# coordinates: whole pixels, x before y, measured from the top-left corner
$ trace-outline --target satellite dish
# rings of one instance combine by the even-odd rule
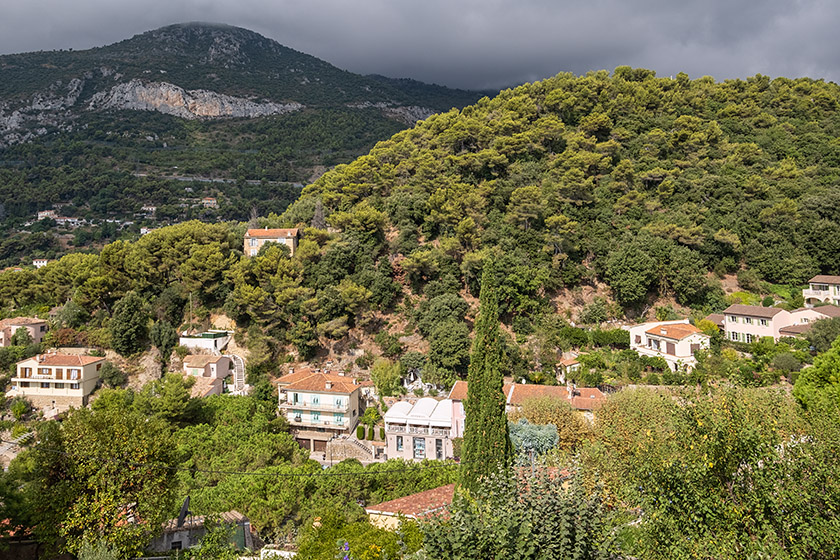
[[[181,508],[178,518],[177,523],[177,527],[183,527],[186,516],[190,514],[189,509],[190,498],[191,497],[187,496]]]

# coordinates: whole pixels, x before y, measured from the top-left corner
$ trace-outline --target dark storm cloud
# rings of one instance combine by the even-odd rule
[[[718,79],[749,76],[756,73],[837,80],[840,72],[835,54],[840,46],[836,29],[840,4],[821,0],[708,0],[704,2],[682,2],[671,0],[594,0],[587,2],[536,0],[357,0],[115,0],[5,0],[0,25],[0,53],[63,48],[86,48],[114,42],[153,28],[184,21],[222,22],[249,28],[289,46],[355,72],[412,78],[466,88],[494,88],[543,78],[564,71],[577,73],[626,65],[655,69],[659,75],[673,75],[682,70],[693,77],[711,75]]]

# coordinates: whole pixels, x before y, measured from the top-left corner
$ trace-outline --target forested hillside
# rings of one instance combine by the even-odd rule
[[[455,261],[459,279],[474,288],[475,266],[488,251],[499,249],[511,284],[523,285],[531,281],[551,291],[595,278],[607,280],[621,305],[639,305],[651,293],[673,293],[681,303],[700,305],[713,302],[716,291],[705,284],[705,271],[733,272],[745,264],[773,283],[800,283],[816,272],[837,273],[840,227],[838,173],[840,161],[839,87],[816,80],[757,77],[716,83],[710,78],[655,78],[651,71],[619,67],[611,77],[606,71],[579,77],[566,74],[511,90],[462,110],[439,115],[376,146],[371,153],[322,177],[304,191],[302,199],[287,215],[289,223],[309,220],[314,199],[320,199],[329,212],[379,211],[391,238],[390,253],[406,257],[399,265],[420,281],[434,280],[447,258]],[[511,298],[508,311],[515,315],[530,310],[532,298]]]
[[[508,91],[464,110],[438,115],[377,145],[370,154],[330,172],[304,190],[303,195],[285,214],[252,221],[260,227],[301,226],[304,235],[293,258],[282,247],[268,246],[252,259],[240,253],[244,225],[205,225],[193,222],[159,230],[133,243],[108,244],[100,255],[70,256],[45,268],[0,276],[0,298],[5,309],[75,303],[91,321],[68,325],[86,332],[73,334],[107,346],[112,308],[130,291],[140,295],[153,319],[177,326],[185,321],[185,304],[191,293],[200,318],[222,308],[248,335],[253,372],[272,372],[288,352],[301,359],[363,347],[366,353],[358,364],[368,368],[376,355],[400,359],[402,367],[423,367],[426,379],[446,385],[465,374],[477,285],[484,261],[492,255],[497,264],[507,370],[519,377],[550,381],[558,349],[587,345],[587,335],[600,346],[627,346],[620,337],[569,330],[569,321],[593,325],[654,310],[663,317],[692,313],[696,319],[729,305],[719,278],[737,276],[743,289],[797,306],[797,286],[817,272],[836,273],[840,227],[838,173],[838,87],[818,81],[756,78],[739,81],[658,79],[649,71],[618,68],[614,74],[564,75]],[[621,355],[599,358],[586,366],[610,376],[650,366]],[[731,375],[764,384],[779,376],[762,376],[775,354],[765,352],[756,364],[731,363]],[[583,300],[582,287],[600,296]],[[720,366],[699,367],[714,376]]]

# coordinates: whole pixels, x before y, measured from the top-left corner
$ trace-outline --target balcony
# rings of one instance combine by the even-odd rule
[[[291,423],[292,427],[318,427],[334,429],[346,429],[349,425],[349,419],[345,419],[341,421],[336,420],[332,418],[326,419],[313,419],[308,417],[294,416]]]
[[[803,297],[806,298],[810,297],[819,298],[826,298],[831,297],[831,291],[827,289],[825,290],[803,289]]]
[[[429,435],[447,437],[450,435],[450,429],[448,428],[422,426],[410,425],[407,426],[403,425],[390,425],[386,425],[386,432],[393,433],[404,433],[420,435]]]
[[[346,413],[349,409],[349,405],[337,406],[332,403],[316,404],[309,402],[302,402],[294,403],[286,401],[279,403],[279,409],[290,409],[306,411],[322,411]]]

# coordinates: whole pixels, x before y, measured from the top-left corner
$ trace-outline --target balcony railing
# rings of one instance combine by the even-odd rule
[[[317,419],[317,420],[309,418],[305,419],[300,416],[295,416],[292,423],[294,427],[298,425],[313,427],[329,427],[344,428],[348,426],[348,421],[347,419],[340,421],[333,419]]]
[[[450,429],[446,428],[419,426],[410,425],[406,426],[402,425],[390,425],[386,425],[386,432],[397,433],[405,433],[421,435],[448,436],[450,435]]]
[[[279,408],[286,409],[305,410],[309,411],[313,410],[320,411],[347,412],[349,408],[349,405],[336,406],[334,403],[323,403],[300,402],[297,403],[285,401],[279,403]]]
[[[831,297],[831,290],[821,290],[803,289],[803,297],[807,298],[808,297]]]

